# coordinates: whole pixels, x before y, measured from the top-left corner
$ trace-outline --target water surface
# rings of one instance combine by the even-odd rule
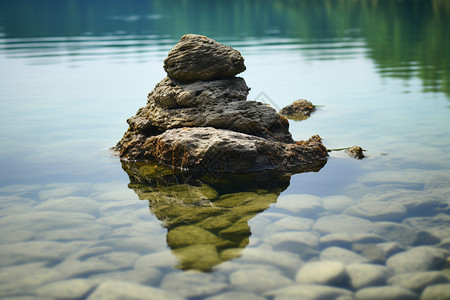
[[[57,1],[36,1],[0,1],[0,297],[96,299],[112,292],[118,297],[141,297],[152,292],[158,298],[219,299],[238,296],[270,299],[327,295],[362,295],[375,285],[392,294],[393,286],[413,298],[439,288],[448,291],[448,277],[450,169],[450,75],[449,1],[156,1]],[[302,173],[268,182],[222,181],[216,178],[172,181],[155,187],[135,174],[149,175],[149,166],[127,167],[108,151],[128,128],[125,120],[145,104],[147,94],[165,75],[162,65],[168,51],[184,33],[201,33],[238,49],[244,57],[247,69],[242,75],[251,89],[249,99],[265,102],[279,109],[302,97],[320,106],[306,121],[290,122],[290,130],[297,141],[319,133],[328,149],[360,145],[368,158],[355,161],[342,152],[332,152],[325,166],[315,172]],[[305,283],[302,273],[315,261],[338,261],[344,275]],[[437,263],[405,266],[400,259],[417,260],[427,255]],[[363,283],[351,281],[360,269],[375,276]],[[422,279],[412,287],[400,276],[406,272]]]

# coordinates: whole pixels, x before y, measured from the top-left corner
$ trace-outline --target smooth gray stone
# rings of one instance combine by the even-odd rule
[[[375,225],[374,233],[384,237],[389,240],[393,242],[397,242],[404,246],[410,245],[414,244],[417,240],[419,236],[419,232],[412,227],[397,223],[391,222],[376,222]]]
[[[160,251],[162,252],[158,252],[145,255],[140,257],[135,261],[134,268],[173,268],[176,264],[177,266],[178,261],[173,254],[169,251]]]
[[[388,242],[384,243],[381,243],[377,244],[377,247],[383,252],[385,259],[386,259],[395,254],[405,251],[405,249],[403,246],[396,242]]]
[[[42,296],[13,296],[9,297],[2,297],[2,300],[60,300],[50,297]]]
[[[385,266],[370,264],[351,264],[346,267],[347,273],[350,279],[350,284],[354,290],[358,290],[362,288],[385,285],[388,277],[393,273]]]
[[[439,247],[450,251],[450,238],[445,238],[447,239],[444,239],[436,246]]]
[[[323,261],[338,261],[346,264],[355,263],[365,263],[370,261],[365,257],[358,254],[352,251],[337,247],[329,247],[322,251],[320,255],[320,259]]]
[[[132,250],[140,254],[145,255],[148,253],[156,253],[160,251],[166,250],[167,244],[164,235],[160,234],[156,235],[150,233],[146,235],[126,237],[120,237],[108,239],[103,239],[104,244],[112,246],[115,250],[119,251],[123,251]],[[145,236],[145,238],[142,237]]]
[[[81,276],[92,273],[109,272],[115,271],[122,269],[131,268],[136,260],[140,256],[136,253],[132,252],[113,252],[109,253],[104,253],[94,256],[90,256],[85,259],[80,259],[70,258],[66,259],[53,268],[66,277],[70,277]]]
[[[353,199],[347,196],[341,195],[336,195],[338,196],[333,196],[325,197],[321,199],[323,206],[323,208],[327,211],[329,211],[335,213],[340,213],[346,209],[347,207],[352,206],[355,202]]]
[[[111,280],[120,281],[125,281],[142,284],[154,286],[158,286],[164,274],[158,269],[148,267],[150,268],[140,268],[128,270],[123,270],[108,272],[104,272],[90,276],[88,277],[89,281],[99,285],[103,282]]]
[[[173,292],[151,287],[133,283],[118,281],[108,281],[101,284],[96,288],[92,294],[90,294],[87,300],[120,300],[124,299],[143,300],[151,299],[158,300],[182,300],[186,298],[180,296]]]
[[[4,204],[8,204],[8,208],[10,206],[18,205],[17,204],[29,206],[36,204],[36,201],[33,199],[25,197],[21,197],[16,195],[9,195],[5,196],[0,196],[0,204],[2,204],[2,209],[6,208],[6,205]]]
[[[359,217],[373,221],[386,221],[399,220],[406,215],[407,209],[402,205],[397,203],[381,202],[362,202],[364,203],[359,203],[346,209],[343,213],[349,215]]]
[[[0,244],[9,244],[31,240],[36,236],[36,232],[31,230],[17,230],[11,231],[7,230],[3,230],[3,228],[0,228]]]
[[[85,241],[97,241],[108,235],[111,231],[111,227],[100,224],[93,222],[89,222],[86,224],[80,224],[76,226],[68,228],[61,228],[57,227],[51,230],[41,231],[36,234],[35,239],[39,240],[54,241],[67,241],[69,242],[74,240]]]
[[[304,284],[319,284],[339,286],[344,284],[348,277],[347,276],[346,269],[343,263],[335,261],[317,261],[315,262],[310,262],[303,265],[297,273],[295,279],[297,283]]]
[[[233,287],[241,291],[260,293],[269,290],[284,287],[295,283],[290,279],[285,276],[279,271],[277,269],[264,267],[254,267],[254,268],[238,270],[230,275],[230,282]]]
[[[291,231],[309,231],[314,223],[314,220],[309,218],[297,217],[289,216],[285,216],[279,220],[270,224],[270,226],[266,226],[265,234],[276,232]],[[254,228],[255,227],[251,226],[252,230],[252,234],[254,232]],[[278,200],[279,203],[279,197]],[[252,221],[253,223],[253,218]]]
[[[313,195],[305,194],[290,194],[284,195],[279,197],[275,206],[278,208],[282,208],[290,211],[294,213],[299,216],[307,217],[316,215],[318,213],[323,210],[322,204],[319,197]]]
[[[341,297],[351,297],[354,295],[351,291],[341,288],[319,285],[301,284],[297,284],[286,287],[269,291],[262,294],[267,297],[272,297],[277,300],[286,299],[299,299],[318,300],[337,299],[341,299]]]
[[[34,262],[56,262],[64,259],[70,254],[76,251],[80,248],[81,244],[76,242],[66,243],[47,241],[30,241],[26,242],[22,242],[4,245],[0,245],[0,266],[20,264]]]
[[[358,181],[367,184],[371,184],[375,183],[380,184],[386,183],[387,184],[394,182],[398,184],[402,183],[405,184],[424,184],[430,176],[440,173],[431,169],[430,171],[415,169],[407,169],[409,170],[395,171],[379,171],[368,173],[360,177],[359,177]]]
[[[321,248],[326,248],[331,246],[335,246],[343,248],[347,248],[351,249],[352,244],[356,243],[361,244],[374,244],[379,243],[386,242],[386,239],[378,235],[370,233],[348,233],[345,232],[341,233],[333,233],[325,235],[320,238],[320,244]]]
[[[439,239],[444,239],[450,237],[450,215],[442,213],[432,217],[418,217],[408,218],[403,221],[403,224],[410,226],[418,230],[425,231],[435,237],[435,239],[428,242],[430,244],[435,243],[439,243]]]
[[[342,232],[351,233],[371,233],[373,230],[373,224],[371,221],[357,217],[344,215],[332,215],[319,218],[313,226],[312,230],[317,231],[323,234],[338,233]]]
[[[386,260],[383,250],[379,248],[376,244],[359,244],[357,243],[352,245],[352,251],[356,252],[367,258],[371,263],[384,264]]]
[[[222,275],[192,272],[173,272],[166,275],[161,282],[160,288],[177,294],[187,298],[194,297],[202,297],[220,292],[228,287],[226,280]]]
[[[14,184],[12,185],[8,185],[0,188],[0,192],[10,194],[20,195],[25,194],[38,189],[42,188],[42,185],[37,185],[39,184],[33,185],[18,184]]]
[[[53,282],[43,285],[36,289],[36,294],[42,296],[46,296],[53,297],[57,299],[77,299],[81,298],[88,293],[89,289],[90,291],[94,284],[85,279],[75,278],[77,279],[71,279],[60,281]]]
[[[438,271],[431,271],[427,272],[423,272],[411,273],[400,274],[392,277],[388,280],[388,284],[400,286],[408,289],[412,291],[420,294],[426,287],[431,285],[443,283],[448,283],[449,279],[442,272]]]
[[[396,274],[400,274],[400,273],[425,271],[442,269],[446,261],[446,259],[449,253],[448,251],[443,249],[427,246],[422,246],[414,248],[407,251],[396,254],[392,256],[387,260],[386,265],[390,268],[394,270]]]
[[[298,253],[306,249],[318,249],[319,240],[316,234],[309,232],[299,232],[289,231],[287,232],[283,232],[275,233],[268,235],[264,237],[264,241],[268,244],[272,245],[275,250],[283,250]]]
[[[53,268],[45,267],[46,263],[29,263],[5,267],[0,268],[0,294],[2,298],[11,295],[16,295],[31,294],[36,287],[64,278],[58,271]]]
[[[450,299],[450,284],[436,284],[438,285],[433,285],[426,288],[425,289],[422,294],[420,299],[423,300],[446,300]]]
[[[401,287],[395,286],[385,286],[381,287],[372,287],[359,290],[355,295],[357,300],[418,300],[419,296],[411,291]]]
[[[205,298],[204,300],[231,300],[229,299],[236,300],[266,300],[266,298],[257,295],[252,293],[246,292],[239,292],[235,291],[237,292],[228,292],[213,296]]]
[[[113,252],[113,248],[109,246],[94,246],[92,247],[88,247],[82,248],[79,250],[69,255],[66,259],[77,259],[81,260],[101,254],[106,253]]]
[[[92,183],[72,183],[68,184],[64,183],[56,183],[54,184],[49,184],[44,187],[48,188],[39,192],[39,198],[42,200],[53,198],[60,198],[70,196],[77,196],[85,194],[89,192],[92,186]]]
[[[95,216],[99,213],[100,204],[96,201],[92,199],[85,197],[73,196],[69,196],[71,197],[66,197],[46,200],[35,207],[35,209],[40,210],[49,211],[72,212],[87,213]]]
[[[446,202],[442,197],[442,195],[429,195],[429,192],[414,192],[414,194],[403,198],[397,199],[398,203],[404,205],[408,211],[407,215],[411,215],[422,216],[426,215],[435,214],[442,211],[441,205]]]
[[[268,265],[275,266],[276,268],[284,270],[288,273],[295,274],[303,263],[299,255],[290,252],[282,251],[274,251],[270,249],[256,248],[247,248],[242,250],[240,259],[241,263],[246,263]]]

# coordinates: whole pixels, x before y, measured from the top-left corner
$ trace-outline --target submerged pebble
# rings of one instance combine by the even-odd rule
[[[369,262],[369,259],[352,251],[338,247],[329,247],[322,251],[320,255],[320,259],[326,261],[336,261],[348,264],[349,263],[362,263]]]
[[[221,275],[211,275],[207,273],[189,272],[172,272],[166,275],[161,282],[161,288],[169,292],[174,293],[187,298],[192,297],[202,297],[220,292],[228,287],[225,277]]]
[[[302,284],[297,284],[286,287],[273,290],[269,290],[268,292],[264,293],[264,296],[273,297],[273,299],[334,299],[346,299],[345,297],[351,297],[347,299],[351,299],[352,299],[353,293],[346,289],[322,285]]]
[[[388,280],[388,284],[400,286],[408,289],[416,293],[420,293],[428,286],[443,283],[448,283],[449,279],[441,272],[437,271],[429,271],[425,272],[407,273],[397,275],[392,277]]]
[[[138,300],[140,299],[144,300],[149,299],[150,296],[155,299],[162,299],[181,300],[185,299],[185,298],[173,292],[168,291],[157,288],[147,286],[139,284],[121,281],[106,281],[101,284],[96,288],[92,294],[90,294],[87,300],[109,300],[132,299]]]
[[[390,276],[392,272],[387,267],[379,265],[369,264],[350,264],[346,266],[346,269],[349,279],[350,286],[355,290],[368,287],[385,285],[387,280]]]
[[[396,254],[392,256],[387,260],[386,264],[389,268],[393,269],[396,274],[411,272],[425,271],[434,270],[438,270],[442,269],[444,265],[449,254],[450,253],[446,250],[428,246],[422,246],[418,247],[412,248],[410,250]]]
[[[248,292],[259,293],[272,289],[287,286],[293,284],[293,280],[290,279],[285,276],[278,270],[273,268],[261,267],[253,267],[239,270],[231,274],[229,279],[232,286],[237,289]]]
[[[300,269],[296,275],[296,282],[303,284],[319,284],[337,286],[343,285],[347,279],[347,275],[345,267],[343,263],[335,261],[318,261],[316,262],[311,262],[306,264]]]
[[[347,215],[350,215],[367,219],[373,221],[378,221],[399,220],[406,215],[407,209],[403,205],[396,203],[374,202],[366,202],[357,204],[346,209],[343,213]]]
[[[99,186],[91,191],[81,184],[74,190],[75,195],[67,194],[67,186],[47,187],[48,194],[44,193],[39,203],[17,197],[18,204],[25,204],[34,211],[0,217],[0,252],[2,256],[0,272],[0,292],[1,296],[35,295],[33,299],[45,298],[68,299],[119,299],[124,296],[146,299],[143,293],[151,293],[158,299],[202,298],[212,300],[226,299],[230,297],[237,299],[335,299],[445,299],[450,285],[448,274],[443,269],[449,257],[448,226],[448,215],[436,210],[437,198],[424,198],[425,205],[414,197],[396,199],[395,195],[412,195],[401,191],[389,195],[383,193],[366,197],[364,202],[357,203],[350,197],[337,195],[321,198],[310,195],[287,195],[276,199],[275,195],[262,204],[265,209],[276,200],[275,210],[251,218],[261,207],[245,200],[249,197],[265,200],[261,193],[236,193],[219,199],[222,204],[241,216],[232,218],[231,214],[205,219],[193,225],[176,226],[168,230],[157,223],[146,205],[137,205],[135,200],[120,200],[112,194],[108,194]],[[229,242],[238,233],[251,234],[250,244],[243,248],[235,246],[223,251],[218,250]],[[210,271],[214,272],[204,273],[173,271],[174,267]],[[409,216],[410,212],[418,213],[422,208],[425,215]],[[248,203],[237,209],[232,202]],[[167,242],[174,247],[171,251],[167,250]],[[86,197],[90,193],[99,200]]]
[[[323,234],[336,233],[346,232],[347,233],[369,233],[373,231],[373,224],[371,221],[361,218],[352,216],[342,215],[332,215],[319,218],[313,226],[312,230],[317,231]]]
[[[359,290],[355,295],[356,299],[361,300],[418,300],[420,296],[407,289],[401,287],[395,286],[384,286],[382,287],[372,287]]]
[[[432,285],[427,287],[423,292],[420,299],[423,300],[445,300],[450,299],[450,284],[438,284],[436,285]]]
[[[53,297],[57,299],[78,299],[82,297],[87,294],[89,290],[93,287],[92,283],[85,279],[81,279],[71,279],[49,283],[40,287],[36,289],[36,294],[42,296]]]

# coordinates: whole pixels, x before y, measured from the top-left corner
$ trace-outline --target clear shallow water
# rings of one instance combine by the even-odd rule
[[[106,7],[101,1],[64,1],[55,6],[52,1],[23,1],[19,3],[1,1],[0,6],[0,187],[0,293],[1,297],[96,298],[112,291],[116,296],[139,297],[151,293],[160,298],[177,296],[192,299],[240,296],[262,298],[307,297],[315,299],[324,293],[351,294],[360,298],[364,288],[371,286],[402,286],[419,296],[425,287],[444,282],[448,277],[447,252],[450,235],[448,214],[450,171],[449,62],[448,16],[450,12],[447,1],[420,1],[416,3],[364,1],[230,1],[225,2],[191,1],[175,4],[170,1],[130,2],[111,1]],[[291,177],[287,188],[270,191],[235,188],[233,199],[250,194],[237,201],[264,204],[255,211],[233,212],[244,221],[239,245],[218,246],[210,242],[192,252],[204,254],[199,258],[181,250],[191,243],[174,245],[166,228],[160,225],[175,219],[149,209],[148,199],[128,187],[130,181],[117,158],[111,156],[108,149],[119,140],[127,127],[125,120],[145,104],[147,93],[165,76],[161,62],[181,35],[190,32],[204,34],[238,49],[246,60],[247,70],[241,75],[252,89],[248,99],[259,99],[280,109],[300,97],[322,106],[306,121],[289,123],[295,139],[304,139],[319,133],[328,149],[357,145],[366,149],[368,158],[361,161],[350,159],[344,153],[334,152],[320,172],[298,174]],[[325,265],[330,279],[318,288],[305,281],[302,272],[314,277],[308,266],[312,261],[340,261],[346,271],[331,273],[342,265]],[[409,286],[402,278],[401,257],[390,259],[397,253],[414,266],[408,273],[426,278]],[[189,261],[199,262],[197,269],[213,268],[209,274],[178,270]],[[352,281],[361,268],[375,277],[362,283]],[[425,256],[424,251],[435,264],[413,264]],[[209,200],[215,203],[227,195],[220,192]],[[167,191],[158,191],[160,198],[167,197]],[[221,248],[218,255],[210,245]],[[329,290],[328,285],[345,289]],[[419,273],[431,270],[439,273]]]

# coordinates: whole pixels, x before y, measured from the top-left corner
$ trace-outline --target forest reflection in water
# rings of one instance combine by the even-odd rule
[[[284,48],[299,52],[312,60],[352,58],[361,54],[361,48],[365,49],[364,55],[373,60],[381,76],[405,79],[420,78],[425,92],[443,92],[450,97],[450,77],[448,70],[450,63],[450,40],[448,34],[450,27],[450,2],[445,0],[415,1],[354,1],[308,0],[301,1],[281,0],[210,1],[200,0],[172,1],[129,1],[111,0],[105,6],[103,1],[32,1],[0,1],[0,45],[13,57],[25,57],[30,59],[45,58],[48,64],[57,62],[54,58],[67,56],[78,59],[90,60],[99,56],[128,57],[132,54],[141,59],[157,54],[164,55],[173,43],[186,33],[197,33],[228,42],[231,46],[239,45],[241,49],[258,45],[284,44]]]
[[[265,211],[272,204],[276,203],[278,197],[289,185],[291,175],[284,174],[275,174],[271,171],[245,174],[227,174],[183,172],[170,169],[152,162],[128,162],[122,161],[122,167],[130,179],[129,188],[135,191],[140,200],[149,200],[150,210],[163,224],[168,230],[166,240],[168,246],[179,261],[178,269],[191,270],[210,271],[213,267],[221,263],[240,256],[240,251],[249,244],[249,238],[251,231],[248,221],[261,212]],[[327,162],[323,161],[318,164],[305,168],[303,172],[318,172]]]

